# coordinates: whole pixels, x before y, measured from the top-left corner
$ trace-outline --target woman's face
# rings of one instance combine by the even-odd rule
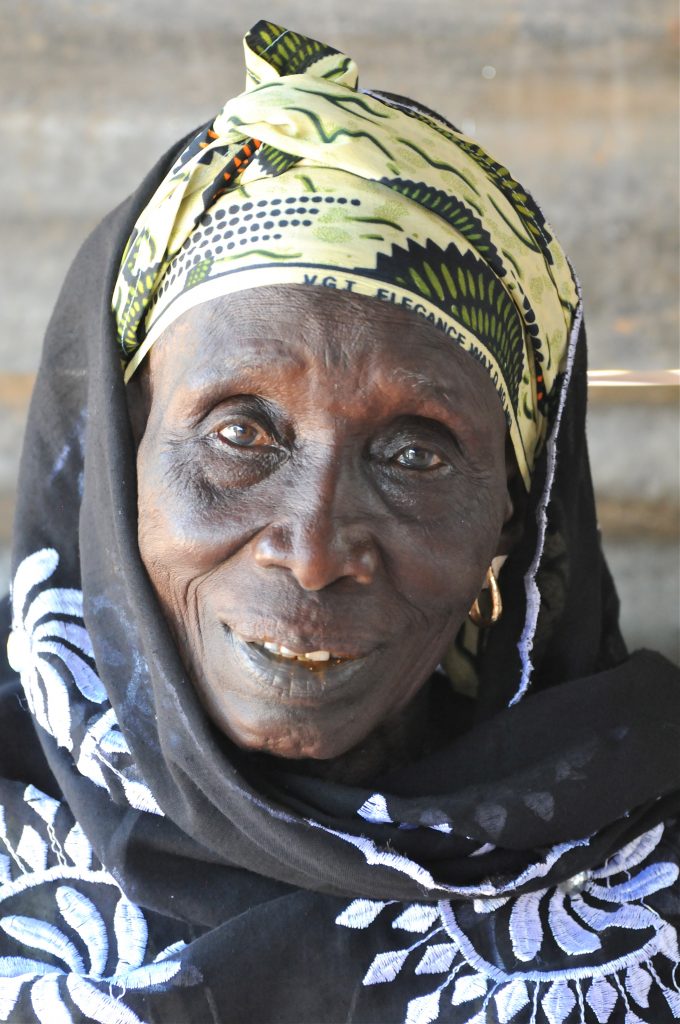
[[[503,530],[512,512],[506,480],[505,424],[499,398],[485,370],[446,336],[410,312],[370,299],[315,287],[281,286],[246,291],[197,306],[178,319],[151,349],[146,381],[148,416],[138,452],[140,553],[200,698],[215,724],[241,747],[290,758],[333,758],[353,748],[407,705],[437,665],[479,591],[492,558],[503,549]]]

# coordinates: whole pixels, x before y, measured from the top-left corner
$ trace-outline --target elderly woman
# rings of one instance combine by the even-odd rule
[[[480,1024],[662,1024],[680,1015],[677,932],[680,686],[676,669],[656,654],[627,655],[617,627],[617,601],[599,546],[584,434],[585,346],[579,291],[567,260],[535,203],[504,167],[436,114],[395,96],[358,91],[354,62],[329,47],[262,21],[246,36],[247,90],[159,162],[137,191],[94,232],[74,264],[51,322],[30,416],[20,484],[9,653],[16,676],[3,686],[0,803],[0,1020],[43,1022],[384,1022]]]

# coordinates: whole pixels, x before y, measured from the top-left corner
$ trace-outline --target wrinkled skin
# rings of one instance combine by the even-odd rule
[[[507,551],[513,505],[509,496],[504,417],[496,391],[483,368],[442,333],[411,312],[356,295],[303,286],[271,286],[212,300],[182,314],[157,341],[132,392],[138,438],[139,544],[142,558],[198,693],[214,724],[241,747],[289,758],[333,759],[363,745],[403,718],[467,615],[493,557]],[[251,643],[279,642],[299,653],[324,649],[343,658],[315,668],[265,652]]]

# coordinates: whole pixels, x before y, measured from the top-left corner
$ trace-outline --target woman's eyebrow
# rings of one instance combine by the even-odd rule
[[[173,406],[177,416],[193,418],[203,414],[210,405],[223,399],[227,391],[233,394],[260,390],[265,383],[269,385],[276,380],[278,370],[285,366],[289,371],[292,367],[298,371],[304,370],[304,360],[290,352],[260,350],[257,355],[253,352],[244,352],[223,360],[214,354],[202,364],[185,367],[179,377],[168,404]]]
[[[419,370],[410,370],[403,368],[397,368],[394,372],[394,376],[416,390],[425,393],[434,393],[448,400],[448,392],[443,388],[440,380],[436,380]]]
[[[404,384],[415,397],[431,406],[439,406],[448,416],[455,415],[460,408],[461,396],[460,390],[444,386],[441,381],[434,378],[421,371],[415,370],[408,370],[403,368],[394,370],[393,376],[400,382]]]
[[[280,342],[273,341],[263,346],[258,338],[258,348],[249,348],[238,353],[230,351],[220,358],[220,352],[213,351],[204,364],[190,367],[183,378],[190,390],[197,391],[220,384],[226,380],[243,379],[249,378],[255,372],[267,371],[271,372],[285,365],[290,368],[303,369],[306,362],[301,356],[284,347]],[[247,341],[241,339],[238,345],[247,345]]]

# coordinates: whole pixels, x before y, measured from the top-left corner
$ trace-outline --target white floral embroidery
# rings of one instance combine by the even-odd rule
[[[435,890],[439,888],[432,875],[424,868],[411,859],[388,849],[381,848],[368,838],[354,835],[331,829],[316,822],[312,819],[307,819],[308,824],[340,839],[357,848],[362,854],[369,865],[381,865],[402,873],[410,877],[428,890]]]
[[[370,796],[357,811],[358,815],[369,822],[383,824],[395,824],[387,809],[386,798],[381,794],[377,793]],[[444,821],[432,823],[428,822],[421,825],[399,823],[398,827],[402,829],[410,829],[423,827],[449,834],[453,831],[449,822]]]
[[[461,1008],[460,1024],[486,1024],[490,1019],[509,1024],[530,1008],[532,1024],[562,1024],[568,1018],[586,1024],[586,1005],[600,1024],[658,1024],[647,1015],[651,986],[656,986],[674,1016],[680,1014],[680,992],[671,969],[664,984],[658,973],[663,962],[676,966],[680,960],[677,931],[644,902],[646,898],[677,883],[679,867],[667,862],[645,863],[662,839],[662,824],[622,848],[600,869],[577,876],[557,887],[502,899],[403,905],[363,899],[354,901],[336,918],[337,925],[358,929],[368,928],[393,905],[398,911],[390,927],[417,937],[409,944],[377,954],[363,977],[364,986],[391,983],[409,966],[415,975],[437,975],[441,979],[433,991],[407,1002],[404,1024],[428,1024],[449,1017],[442,1000]],[[495,913],[493,948],[484,949],[480,916]],[[504,969],[497,965],[503,931],[514,956]],[[573,966],[564,966],[565,956],[579,958]]]
[[[365,820],[375,823],[393,823],[392,819],[387,809],[386,800],[383,795],[377,793],[369,797],[359,809],[357,814]]]
[[[59,559],[55,550],[44,549],[24,559],[17,571],[12,590],[13,625],[8,644],[8,655],[11,667],[20,673],[30,710],[39,725],[53,736],[60,746],[72,749],[70,706],[67,685],[53,663],[55,659],[61,661],[83,696],[95,703],[101,704],[106,698],[103,686],[85,659],[93,656],[89,638],[83,626],[71,622],[72,617],[82,619],[82,594],[79,590],[60,588],[44,589],[28,604],[28,594],[34,587],[45,582],[55,572]],[[76,648],[76,654],[64,641]]]
[[[111,791],[110,778],[117,779],[129,804],[136,809],[162,815],[161,810],[148,787],[140,776],[113,710],[108,703],[106,691],[94,668],[94,651],[83,620],[83,599],[81,590],[55,587],[40,589],[30,601],[31,593],[46,583],[58,568],[59,556],[55,550],[47,548],[28,556],[19,566],[12,587],[13,624],[8,643],[9,663],[20,675],[30,710],[39,725],[54,738],[58,745],[73,752],[78,770],[98,786]],[[90,711],[86,733],[76,741],[72,728],[71,705],[73,698],[86,701]]]
[[[0,908],[18,894],[31,891],[34,905],[49,907],[50,899],[54,901],[52,923],[37,917],[11,913],[0,917],[0,932],[17,945],[17,954],[0,956],[0,1020],[8,1020],[25,985],[29,988],[32,1007],[39,1024],[68,1024],[72,1019],[68,1005],[69,999],[87,1018],[102,1024],[141,1024],[140,1018],[123,1000],[126,991],[164,988],[171,982],[194,983],[199,979],[195,967],[187,971],[175,956],[186,946],[184,942],[175,943],[162,950],[153,960],[148,960],[148,927],[142,910],[126,898],[111,875],[103,867],[92,868],[93,854],[85,835],[77,825],[72,827],[63,846],[58,843],[52,826],[61,804],[29,785],[24,792],[25,804],[36,813],[35,825],[24,824],[18,843],[12,847],[5,823],[5,809],[0,805],[0,836],[16,869],[14,879],[8,870],[0,887]],[[109,889],[115,897],[113,921],[108,924],[93,901],[82,889]],[[49,845],[39,834],[45,829],[50,848],[59,862],[47,868],[42,853]],[[25,853],[36,848],[36,836],[42,844],[40,859],[26,860]],[[107,973],[107,962],[115,966]]]
[[[311,819],[307,819],[308,824],[340,839],[359,850],[369,865],[379,865],[405,874],[434,894],[471,898],[496,899],[511,895],[521,886],[545,876],[560,859],[578,846],[587,846],[590,840],[586,838],[560,844],[548,850],[543,859],[530,864],[521,874],[507,883],[499,886],[487,881],[467,886],[453,885],[437,881],[429,871],[407,856],[397,853],[387,846],[382,847],[369,838],[331,829]],[[388,811],[386,797],[376,792],[358,809],[357,814],[366,821],[377,824],[391,824],[401,829],[410,828],[424,828],[451,834],[453,829],[448,822],[425,822],[421,825],[404,824],[394,820]],[[470,852],[469,856],[478,857],[494,850],[494,844],[487,843]]]

